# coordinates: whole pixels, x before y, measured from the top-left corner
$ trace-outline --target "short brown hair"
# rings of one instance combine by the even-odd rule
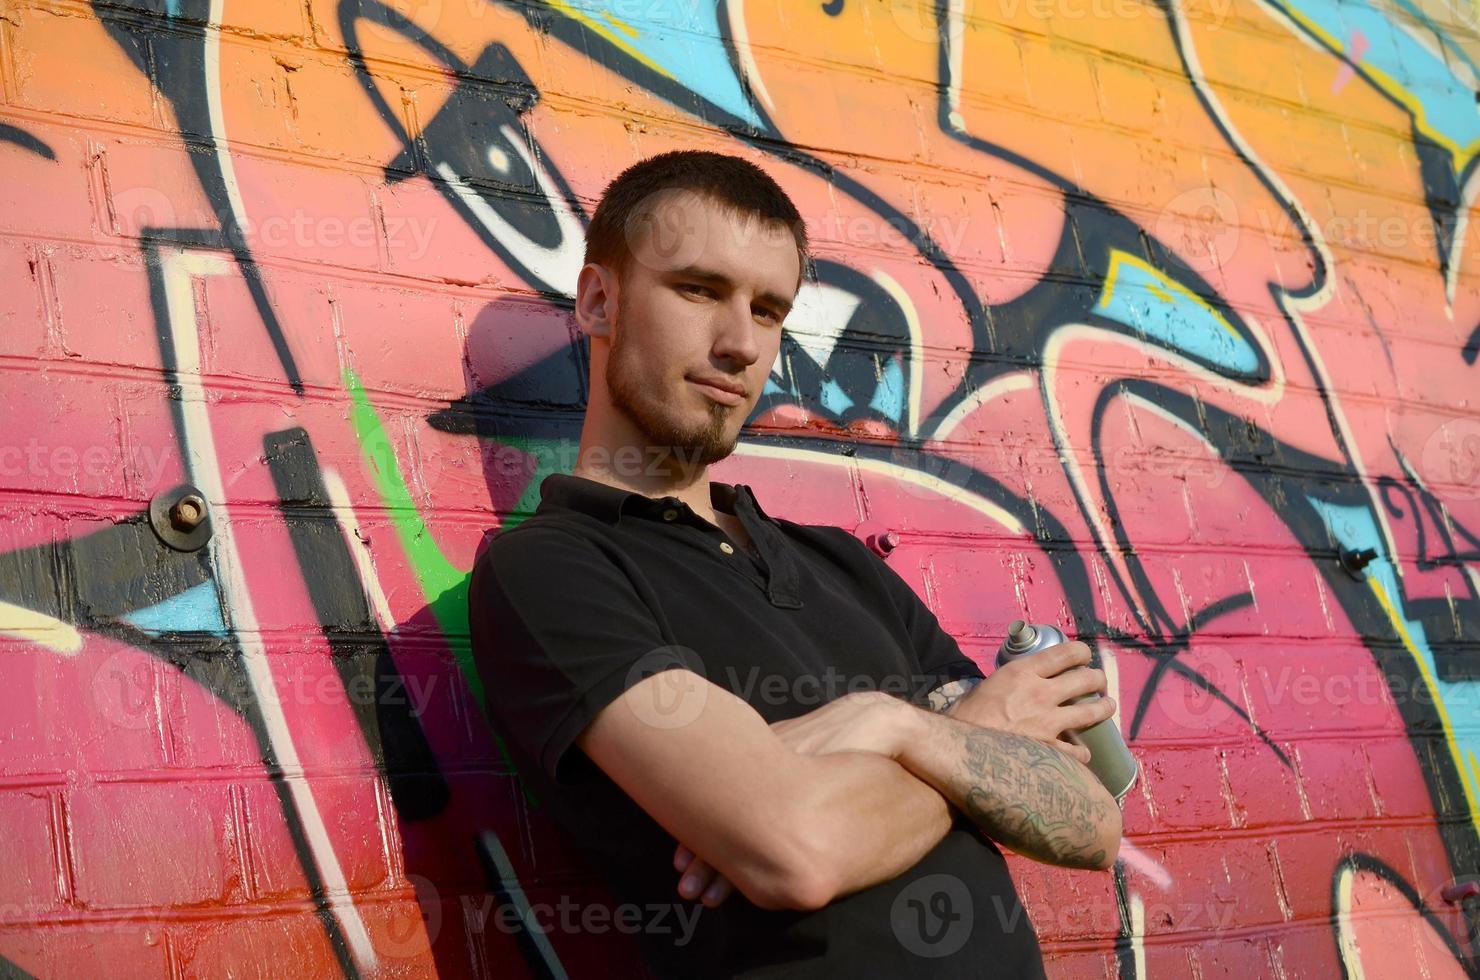
[[[632,258],[630,242],[659,192],[685,190],[696,193],[736,212],[783,224],[791,231],[796,242],[803,280],[809,263],[807,234],[804,222],[790,198],[769,174],[759,167],[739,157],[709,151],[681,150],[664,152],[631,165],[607,185],[586,232],[585,262],[603,265],[622,275]]]

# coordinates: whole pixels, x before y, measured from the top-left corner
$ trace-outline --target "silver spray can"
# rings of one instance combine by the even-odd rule
[[[1138,766],[1112,717],[1081,730],[1067,732],[1069,738],[1090,750],[1091,758],[1087,766],[1120,803],[1133,785],[1138,775]],[[1016,619],[1010,624],[1007,636],[999,650],[997,660],[999,666],[1023,656],[1066,642],[1068,638],[1055,626],[1029,623]],[[1092,693],[1073,698],[1069,703],[1077,703],[1102,697]]]

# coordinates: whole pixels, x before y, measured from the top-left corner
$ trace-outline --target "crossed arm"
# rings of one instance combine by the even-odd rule
[[[834,899],[898,875],[919,861],[949,831],[955,809],[965,814],[982,832],[1027,857],[1071,867],[1104,868],[1113,863],[1121,832],[1119,809],[1078,758],[1083,749],[1056,740],[1057,732],[1094,723],[1114,710],[1108,699],[1060,708],[1070,697],[1104,687],[1103,673],[1072,668],[1089,660],[1084,644],[1069,644],[1003,668],[936,714],[881,694],[851,694],[801,717],[768,726],[748,704],[693,674],[675,669],[645,679],[600,713],[578,740],[583,750],[668,831],[685,844],[675,856],[682,896],[717,906],[734,886],[762,908],[818,909]],[[654,704],[663,704],[663,721],[653,714]]]

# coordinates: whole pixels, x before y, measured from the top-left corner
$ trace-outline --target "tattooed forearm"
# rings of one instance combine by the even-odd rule
[[[1027,857],[1062,867],[1105,868],[1118,848],[1121,829],[1120,812],[1110,795],[1087,769],[1062,752],[1034,738],[976,726],[948,718],[933,719],[933,737],[905,755],[901,762],[958,806],[983,833]]]
[[[980,728],[963,733],[965,752],[958,768],[966,791],[964,811],[980,829],[1023,855],[1071,867],[1102,867],[1106,857],[1104,825],[1107,818],[1119,822],[1119,811],[1097,781],[1080,765],[1060,751],[1032,738]]]

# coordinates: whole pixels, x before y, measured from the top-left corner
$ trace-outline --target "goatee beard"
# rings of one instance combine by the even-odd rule
[[[670,457],[683,467],[707,466],[724,459],[733,453],[736,442],[725,435],[731,408],[717,403],[711,404],[705,421],[696,427],[682,428],[672,415],[665,412],[663,404],[652,401],[649,393],[631,381],[635,372],[621,369],[625,346],[623,332],[617,327],[606,367],[606,382],[612,405],[642,433],[647,444],[642,447],[645,459],[656,453],[660,461]]]

